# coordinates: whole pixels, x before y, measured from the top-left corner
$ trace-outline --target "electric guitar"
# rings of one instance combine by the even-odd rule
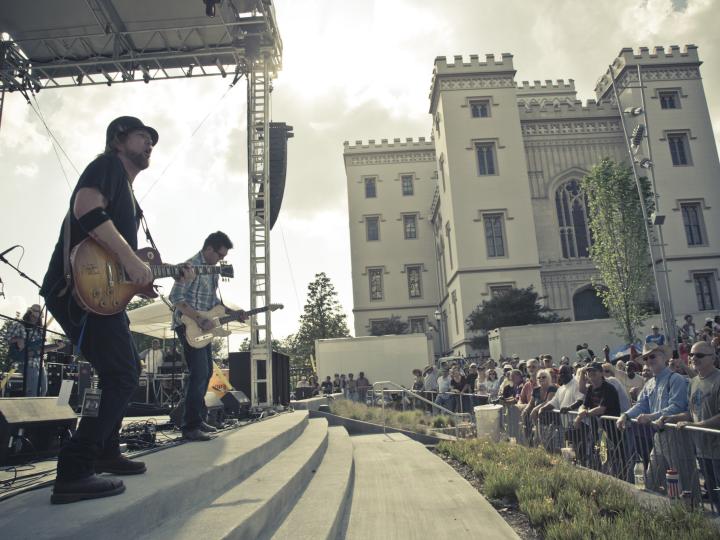
[[[225,307],[220,304],[207,311],[202,311],[198,312],[202,317],[211,320],[214,324],[213,328],[204,331],[192,318],[182,314],[181,321],[185,326],[186,340],[191,347],[199,349],[204,347],[210,343],[214,337],[226,337],[233,332],[222,327],[226,323],[237,320],[244,319],[258,313],[280,309],[284,307],[282,304],[270,304],[266,306],[238,313],[226,315]]]
[[[122,312],[135,295],[147,298],[154,298],[158,296],[152,284],[138,285],[131,282],[121,265],[111,253],[91,238],[87,238],[78,244],[72,251],[70,258],[73,281],[73,295],[80,306],[87,311],[99,315],[111,315]],[[150,267],[154,279],[169,277],[180,278],[185,265],[171,265],[162,263],[159,252],[151,248],[143,248],[135,252],[138,257]],[[225,279],[234,277],[233,267],[227,263],[219,266],[200,265],[192,267],[196,274],[218,274]]]

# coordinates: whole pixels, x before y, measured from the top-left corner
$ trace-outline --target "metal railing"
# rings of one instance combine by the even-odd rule
[[[378,397],[382,408],[383,426],[383,433],[386,432],[387,423],[386,406],[389,400],[385,396],[400,393],[400,401],[403,412],[407,408],[417,408],[416,405],[420,403],[424,404],[425,408],[429,407],[431,412],[437,409],[441,413],[451,417],[454,422],[455,434],[456,438],[460,438],[460,428],[474,427],[473,417],[471,413],[453,411],[435,402],[414,391],[408,389],[392,381],[379,381],[372,384],[368,392],[372,405],[377,406]],[[391,389],[385,388],[392,385]]]
[[[502,411],[501,428],[506,437],[513,439],[519,444],[542,447],[549,452],[558,453],[568,460],[579,465],[614,477],[642,488],[684,501],[689,506],[720,514],[720,430],[688,426],[680,428],[675,424],[666,423],[661,428],[652,423],[644,424],[628,420],[624,430],[617,427],[617,417],[609,416],[594,417],[588,416],[578,421],[577,411],[561,412],[557,410],[544,411],[535,418],[521,414],[521,408],[507,404]]]

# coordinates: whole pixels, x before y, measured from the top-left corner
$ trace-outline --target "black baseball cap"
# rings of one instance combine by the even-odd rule
[[[136,130],[146,130],[150,135],[154,147],[157,143],[159,138],[158,132],[153,128],[144,124],[140,119],[130,116],[122,116],[115,119],[108,125],[106,133],[106,145],[108,145],[116,135]]]
[[[587,365],[586,369],[589,370],[593,370],[601,372],[603,371],[603,368],[602,363],[598,362],[591,362],[591,363]]]

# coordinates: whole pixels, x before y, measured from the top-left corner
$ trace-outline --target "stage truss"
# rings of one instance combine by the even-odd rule
[[[269,135],[271,82],[281,68],[282,45],[272,0],[33,0],[29,2],[0,0],[0,123],[6,93],[20,92],[28,102],[32,94],[48,89],[104,84],[109,86],[122,83],[209,76],[231,77],[230,84],[236,84],[243,75],[247,78],[248,196],[250,223],[250,309],[270,304],[270,228]],[[255,406],[273,406],[271,316],[268,312],[251,318],[251,403]]]

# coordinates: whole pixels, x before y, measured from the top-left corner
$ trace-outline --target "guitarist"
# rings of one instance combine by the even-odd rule
[[[83,416],[71,441],[59,452],[56,481],[50,502],[57,504],[121,494],[126,488],[121,480],[95,475],[103,472],[119,475],[141,474],[146,471],[145,463],[128,460],[119,450],[119,430],[129,400],[139,381],[139,357],[129,330],[129,321],[124,311],[110,316],[100,316],[84,312],[73,298],[69,261],[70,249],[89,236],[114,254],[133,283],[141,285],[152,283],[152,271],[134,252],[137,248],[137,234],[142,212],[134,196],[133,185],[137,175],[148,167],[153,149],[158,141],[158,132],[134,117],[125,116],[114,119],[107,128],[104,152],[89,164],[82,174],[70,198],[69,211],[64,222],[40,291],[45,298],[47,307],[66,334],[92,365],[99,377],[101,392],[99,412],[96,417]]]
[[[206,407],[204,400],[213,371],[211,343],[200,349],[192,348],[187,342],[185,328],[180,319],[184,315],[195,320],[204,331],[214,328],[214,322],[202,316],[199,312],[209,310],[222,303],[217,294],[219,278],[217,274],[195,275],[193,280],[176,281],[168,298],[175,308],[173,319],[173,325],[183,344],[185,357],[189,372],[189,379],[186,386],[185,409],[182,430],[184,438],[191,441],[206,441],[211,439],[208,434],[218,430],[205,422]],[[187,262],[193,266],[208,265],[212,266],[224,259],[233,245],[228,236],[220,230],[211,234],[205,239],[202,249]],[[241,313],[225,308],[228,314]]]
[[[9,346],[9,354],[12,361],[17,364],[17,372],[25,375],[25,396],[30,397],[39,395],[44,396],[47,390],[47,377],[41,361],[41,355],[43,347],[43,332],[41,322],[42,309],[40,305],[35,304],[26,310],[21,322],[16,320],[9,328],[7,338]]]

